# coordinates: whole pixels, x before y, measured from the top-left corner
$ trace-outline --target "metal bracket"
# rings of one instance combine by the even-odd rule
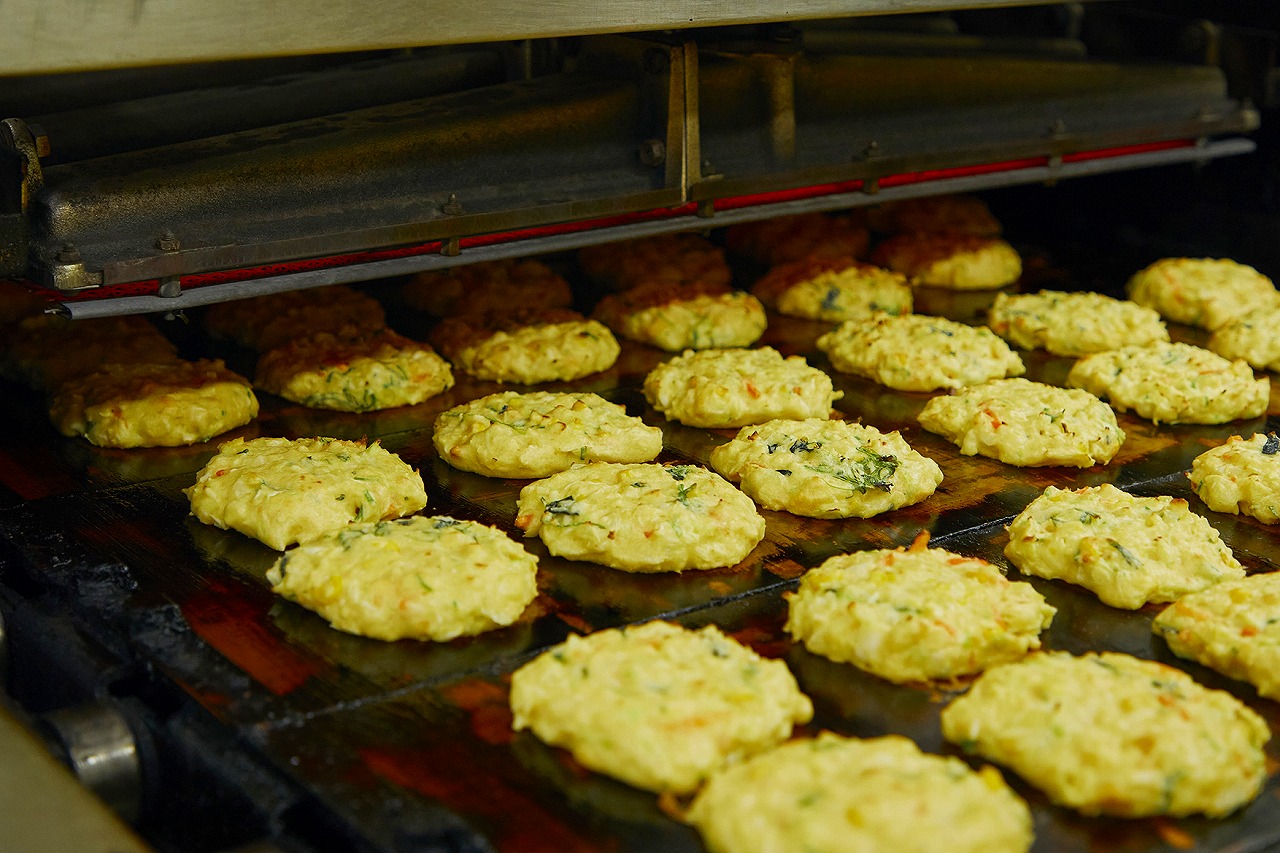
[[[44,183],[40,158],[41,148],[36,134],[22,119],[10,118],[0,122],[0,167],[7,160],[14,166],[11,172],[7,167],[0,172],[0,276],[17,276],[25,273],[29,258],[28,239],[28,208],[32,200]],[[44,143],[47,150],[47,138]]]

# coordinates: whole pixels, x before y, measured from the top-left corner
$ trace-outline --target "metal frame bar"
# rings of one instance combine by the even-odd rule
[[[579,247],[664,233],[714,228],[768,217],[872,205],[888,200],[1048,182],[1140,168],[1196,162],[1249,153],[1257,148],[1252,139],[1232,138],[1195,146],[1065,163],[1050,161],[1047,165],[1021,168],[1008,171],[926,181],[888,188],[874,192],[850,192],[739,208],[706,216],[708,210],[670,218],[468,248],[457,255],[433,254],[394,259],[332,269],[299,272],[241,282],[191,289],[170,298],[154,296],[127,296],[62,303],[48,310],[78,319],[148,312],[173,312],[224,301],[285,290],[311,288],[343,282],[365,281],[482,261],[575,249]]]

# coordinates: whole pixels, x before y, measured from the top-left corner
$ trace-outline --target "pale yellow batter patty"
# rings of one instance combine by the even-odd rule
[[[457,468],[495,477],[524,478],[546,477],[582,462],[648,462],[661,453],[663,438],[661,428],[646,426],[640,418],[628,416],[625,409],[592,393],[515,392],[508,391],[484,397],[442,412],[436,420],[432,440],[443,461]]]
[[[789,263],[811,257],[865,257],[869,243],[868,227],[852,215],[833,216],[820,213],[797,214],[731,226],[725,233],[725,246],[728,251],[767,266]]]
[[[716,428],[740,427],[775,419],[829,418],[833,401],[842,397],[842,392],[834,392],[830,376],[808,365],[802,356],[784,357],[771,347],[754,349],[732,349],[688,351],[654,368],[644,379],[644,392],[649,404],[669,418],[695,427]]]
[[[999,288],[1014,283],[1021,276],[1022,267],[1020,255],[1010,244],[1000,239],[956,234],[916,233],[896,236],[879,245],[873,253],[872,260],[879,265],[901,273],[914,285],[925,285],[960,290],[978,290]]]
[[[1273,307],[1280,303],[1280,297],[1270,279],[1251,267],[1226,259],[1164,258],[1134,274],[1126,285],[1131,300],[1152,308],[1169,320],[1215,330],[1234,318],[1256,308]]]
[[[264,354],[258,362],[256,383],[259,388],[308,407],[353,412],[366,412],[419,403],[452,387],[454,381],[450,367],[430,346],[413,341],[385,328],[370,330],[347,326],[335,332],[321,332],[297,338]]]
[[[50,416],[56,428],[66,436],[82,436],[96,446],[123,448],[189,445],[199,443],[249,422],[258,414],[259,404],[248,382],[218,361],[205,361],[152,364],[112,364],[59,385],[50,400]]]
[[[680,233],[659,235],[622,242],[585,247],[578,252],[578,264],[589,278],[614,290],[625,290],[638,285],[667,284],[711,284],[729,286],[732,275],[722,250],[697,234]]]
[[[586,319],[575,312],[563,309],[525,309],[520,311],[464,315],[445,320],[433,330],[431,338],[441,353],[458,369],[478,379],[521,384],[574,380],[610,368],[616,361],[621,349],[612,332],[598,321]]]
[[[584,464],[527,485],[520,491],[516,524],[529,536],[539,536],[552,554],[576,560],[590,561],[630,572],[662,572],[730,566],[742,561],[763,538],[766,524],[749,498],[716,473],[699,466],[594,462]]]
[[[574,299],[568,282],[544,263],[533,258],[490,261],[419,273],[402,289],[405,300],[411,307],[442,317],[470,313],[510,310],[514,306],[535,305],[546,308],[569,308]]]
[[[323,616],[337,630],[386,641],[405,639],[444,641],[512,624],[536,596],[537,559],[500,530],[474,522],[444,517],[414,517],[357,524],[314,538],[281,556],[265,576],[275,592]]]
[[[1267,524],[1280,523],[1280,438],[1272,434],[1254,434],[1249,440],[1234,435],[1224,444],[1203,453],[1194,460],[1188,476],[1194,491],[1211,510],[1251,516]]]
[[[223,444],[184,493],[190,498],[192,512],[201,522],[248,535],[277,550],[362,522],[401,517],[425,508],[427,500],[421,476],[395,455],[376,444],[327,438],[291,439],[267,437],[247,441],[237,438]]]
[[[1213,817],[1225,816],[1256,796],[1266,776],[1263,746],[1271,736],[1263,719],[1227,692],[1202,688],[1186,674],[1171,667],[1117,653],[1089,654],[1079,657],[1059,652],[1034,654],[1019,662],[995,667],[979,677],[970,691],[942,711],[942,732],[947,740],[1013,770],[1056,802],[1087,815],[1141,817],[1164,814],[1179,817],[1200,813]]]
[[[1038,293],[1016,294],[998,293],[989,313],[988,324],[992,331],[1018,346],[1028,350],[1043,349],[1053,354],[1074,357],[1132,345],[1145,345],[1169,340],[1168,331],[1155,310],[1137,304],[1090,292],[1064,292],[1043,290]]]
[[[912,290],[903,275],[869,264],[859,263],[850,256],[840,257],[814,257],[776,266],[754,284],[752,291],[766,305],[785,315],[834,322],[870,317],[876,313],[901,314],[911,313],[913,303]]]
[[[786,630],[811,651],[838,662],[847,663],[895,683],[948,679],[979,672],[997,664],[1015,660],[1040,647],[1039,633],[1049,627],[1056,611],[1029,583],[1008,581],[997,567],[981,559],[965,557],[945,550],[926,548],[924,536],[909,550],[874,550],[834,556],[804,575],[796,592],[788,595],[789,611]]]
[[[1182,343],[1156,343],[1148,346],[1129,346],[1084,357],[1072,367],[1067,380],[1068,385],[1086,390],[1109,401],[1119,411],[1133,410],[1139,416],[1156,422],[1215,424],[1256,417],[1265,413],[1271,392],[1268,378],[1255,379],[1252,369],[1243,361],[1230,361],[1205,349]]]
[[[242,345],[263,352],[275,348],[294,338],[324,331],[334,331],[346,326],[357,326],[363,329],[379,328],[385,324],[385,313],[380,303],[371,297],[343,285],[295,291],[287,291],[209,306],[204,318],[205,327],[212,335],[233,340]]]
[[[623,337],[670,351],[748,346],[758,340],[768,325],[764,307],[756,297],[741,291],[700,292],[698,287],[673,285],[654,288],[643,286],[605,297],[592,315]]]
[[[923,391],[966,386],[1024,373],[1025,368],[1021,359],[1006,343],[985,327],[975,327],[938,317],[913,314],[900,316],[878,315],[865,319],[848,321],[817,339],[816,346],[827,354],[836,370],[861,376],[898,390]]]
[[[1065,465],[1083,468],[1112,460],[1125,438],[1110,407],[1091,394],[1081,390],[1059,388],[1019,378],[992,381],[931,399],[917,416],[921,426],[957,444],[964,455],[983,455],[1017,466]]]
[[[1232,360],[1243,359],[1256,368],[1280,373],[1280,305],[1272,307],[1253,309],[1225,323],[1214,331],[1207,343],[1207,348],[1224,357]]]
[[[809,721],[813,707],[783,662],[763,659],[711,625],[695,631],[662,621],[637,626],[599,631],[585,637],[573,636],[517,670],[512,676],[510,698],[514,730],[530,729],[544,742],[567,749],[580,764],[643,789],[680,794],[693,792],[715,770],[785,740],[795,724]]]
[[[78,320],[70,320],[56,315],[38,315],[24,320],[7,332],[5,368],[6,373],[46,392],[54,391],[60,384],[99,370],[106,364],[179,364],[176,347],[150,322],[136,315]]]
[[[686,818],[697,827],[711,853],[740,853],[885,851],[895,853],[1026,853],[1033,840],[1032,819],[1027,805],[1007,785],[994,767],[986,766],[976,772],[959,759],[922,753],[913,741],[895,734],[863,741],[824,732],[814,739],[794,740],[715,773],[693,802]]]
[[[1050,486],[1020,513],[1008,527],[1009,541],[1004,553],[1023,574],[1072,582],[1093,591],[1104,603],[1117,608],[1136,609],[1149,602],[1168,602],[1223,581],[1244,576],[1244,570],[1206,519],[1190,511],[1187,501],[1166,496],[1135,497],[1109,484],[1066,491]]]
[[[889,233],[938,233],[971,235],[983,237],[998,237],[1002,231],[1002,226],[979,197],[967,195],[943,195],[891,201],[868,210],[868,221],[876,230]]]
[[[1256,687],[1260,696],[1280,700],[1280,572],[1272,571],[1214,585],[1203,591],[1184,596],[1160,613],[1153,622],[1153,633],[1164,638],[1175,654],[1212,668],[1229,677],[1249,682]]]
[[[917,503],[932,494],[944,478],[938,464],[913,450],[897,431],[885,435],[873,427],[836,420],[811,419],[803,420],[771,420],[760,425],[744,427],[733,440],[712,450],[709,463],[730,481],[739,482],[743,491],[764,508],[820,518],[866,517]]]

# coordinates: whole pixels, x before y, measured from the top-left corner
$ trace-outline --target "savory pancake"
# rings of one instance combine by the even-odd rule
[[[739,427],[776,419],[829,418],[832,403],[843,394],[834,391],[830,376],[808,365],[802,356],[784,357],[771,347],[754,349],[727,349],[688,351],[655,367],[644,379],[644,393],[650,405],[669,418],[691,426],[711,428]]]
[[[905,275],[912,285],[924,285],[959,290],[980,290],[1000,288],[1016,282],[1022,274],[1021,256],[1010,244],[1001,239],[957,234],[931,233],[909,233],[893,237],[878,246],[871,256],[874,263]]]
[[[568,282],[544,263],[532,258],[489,261],[418,273],[403,289],[404,300],[412,307],[441,317],[470,313],[498,312],[529,306],[545,308],[567,308],[572,305],[573,296]]]
[[[1134,274],[1126,285],[1129,296],[1136,303],[1155,309],[1168,320],[1216,330],[1231,320],[1257,308],[1269,308],[1280,304],[1280,297],[1270,279],[1253,268],[1227,259],[1164,258]]]
[[[645,425],[640,418],[628,416],[625,409],[592,393],[508,392],[493,394],[447,410],[437,417],[432,440],[442,460],[455,467],[493,477],[525,478],[546,477],[582,462],[648,462],[661,453],[663,438],[662,429]]]
[[[808,853],[848,853],[852,851],[884,851],[888,853],[1026,853],[1033,840],[1032,819],[1027,805],[1005,783],[996,769],[987,765],[976,772],[958,758],[924,753],[910,740],[897,734],[863,740],[823,732],[813,739],[794,740],[718,770],[694,800],[686,818],[697,827],[711,853],[770,853],[793,850]]]
[[[771,420],[759,425],[743,427],[733,440],[712,450],[709,463],[730,481],[739,483],[743,491],[760,505],[771,510],[784,510],[800,515],[823,518],[867,517],[917,503],[932,494],[944,476],[936,463],[913,450],[897,431],[885,435],[873,427],[837,420],[811,419],[803,420]]]
[[[696,631],[656,620],[637,626],[597,631],[585,637],[573,635],[515,671],[511,680],[510,703],[516,732],[528,728],[544,742],[567,749],[581,765],[648,791],[691,794],[713,771],[787,739],[794,724],[808,722],[813,707],[783,662],[764,659],[711,625]]]
[[[352,525],[314,538],[283,554],[265,575],[275,592],[321,615],[340,631],[387,641],[405,639],[444,641],[474,635],[513,623],[536,596],[537,559],[500,530],[475,522],[450,518],[417,516]]]
[[[836,370],[861,376],[897,390],[925,391],[974,385],[1024,373],[1025,368],[1021,359],[1005,342],[986,327],[975,327],[943,318],[916,314],[893,316],[881,314],[861,320],[848,321],[817,339],[816,346],[827,354]]]
[[[369,330],[348,326],[334,332],[321,332],[297,338],[265,353],[258,362],[256,383],[261,389],[311,408],[353,412],[367,412],[420,403],[452,387],[454,382],[450,367],[430,346],[413,341],[385,328]]]
[[[1182,343],[1155,343],[1147,346],[1129,346],[1085,356],[1072,367],[1067,379],[1068,385],[1085,390],[1108,401],[1118,411],[1133,410],[1137,415],[1157,423],[1184,423],[1215,424],[1256,417],[1265,413],[1270,395],[1268,378],[1255,379],[1252,369],[1243,361],[1230,361],[1205,349]]]
[[[903,275],[869,264],[859,263],[850,256],[809,258],[776,266],[753,285],[752,292],[766,305],[785,315],[817,320],[836,322],[870,317],[879,312],[894,314],[910,313],[913,305],[912,290]]]
[[[66,436],[81,436],[96,446],[122,448],[179,446],[200,443],[251,421],[258,414],[259,404],[248,381],[228,369],[219,361],[200,361],[153,364],[106,364],[99,370],[62,383],[51,396],[49,412],[55,427]]]
[[[1110,407],[1085,390],[1059,388],[1019,378],[996,380],[930,399],[918,416],[919,425],[956,443],[963,455],[983,455],[1017,466],[1069,465],[1083,468],[1112,460],[1125,438]]]
[[[359,523],[406,516],[425,507],[427,502],[423,481],[415,470],[378,444],[326,438],[294,439],[267,437],[246,441],[238,438],[224,443],[184,492],[190,500],[192,512],[202,523],[239,531],[277,550]]]
[[[1275,433],[1263,434],[1259,433],[1246,440],[1234,435],[1224,444],[1200,454],[1193,462],[1188,476],[1193,490],[1212,511],[1250,515],[1267,524],[1280,523],[1280,438]]]
[[[988,324],[993,332],[1018,346],[1028,350],[1043,349],[1054,355],[1075,357],[1131,345],[1146,345],[1170,340],[1168,332],[1157,311],[1128,301],[1118,300],[1098,293],[1082,292],[1063,292],[1042,290],[1038,293],[1012,294],[998,293],[989,313]]]
[[[1075,490],[1063,490],[1050,486],[1009,524],[1009,541],[1004,553],[1023,574],[1068,581],[1093,591],[1104,603],[1117,608],[1136,609],[1149,602],[1167,602],[1226,580],[1242,577],[1245,572],[1216,531],[1204,518],[1191,512],[1186,501],[1166,496],[1138,497],[1107,484]]]
[[[677,572],[735,565],[745,559],[764,536],[765,523],[750,499],[713,471],[694,465],[633,464],[596,462],[580,465],[525,486],[519,494],[516,523],[529,536],[539,536],[552,554],[570,559],[589,561],[631,572]]]
[[[790,605],[785,629],[811,651],[838,662],[846,662],[894,683],[950,679],[983,671],[994,665],[1020,659],[1029,651],[1040,649],[1040,633],[1049,627],[1056,611],[1029,583],[1009,581],[995,565],[937,548],[926,548],[924,536],[910,550],[894,549],[869,550],[834,556],[803,575],[797,592],[785,595]]]
[[[1169,666],[1116,653],[1089,653],[1077,658],[1065,652],[1035,653],[1019,662],[998,666],[980,675],[970,690],[942,710],[942,732],[947,741],[1011,769],[1048,795],[1052,802],[1091,816],[1145,817],[1154,815],[1223,817],[1256,797],[1267,775],[1263,746],[1271,736],[1263,719],[1229,693],[1203,688],[1184,673]]]
[[[463,315],[447,319],[433,329],[431,340],[454,367],[478,379],[523,384],[574,380],[610,368],[616,361],[621,349],[614,335],[601,323],[565,309],[525,309],[520,311]]]

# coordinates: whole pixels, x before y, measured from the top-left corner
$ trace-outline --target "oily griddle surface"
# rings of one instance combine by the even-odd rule
[[[319,616],[273,596],[263,576],[278,554],[252,539],[195,522],[182,495],[213,447],[111,452],[57,436],[32,395],[10,387],[17,404],[0,422],[0,531],[11,551],[7,579],[63,599],[77,627],[157,670],[368,842],[392,851],[413,843],[500,850],[701,850],[696,834],[671,817],[680,807],[584,770],[565,753],[510,730],[506,684],[513,668],[568,635],[663,617],[692,626],[714,623],[767,656],[785,658],[817,709],[807,733],[827,729],[856,736],[903,733],[929,751],[957,754],[940,738],[939,711],[965,684],[896,686],[807,652],[784,633],[784,593],[805,570],[843,551],[907,545],[924,529],[935,545],[1004,565],[1005,523],[1050,484],[1063,487],[1112,483],[1138,493],[1182,495],[1214,524],[1250,572],[1280,566],[1273,532],[1252,519],[1210,512],[1191,495],[1183,473],[1197,454],[1231,436],[1276,427],[1274,418],[1216,426],[1159,426],[1121,414],[1127,440],[1116,460],[1106,467],[1020,469],[980,457],[966,457],[913,422],[928,395],[902,393],[833,373],[845,397],[836,404],[843,416],[902,431],[912,446],[939,462],[946,478],[935,495],[918,505],[866,520],[819,520],[766,511],[766,540],[738,567],[680,574],[636,575],[551,557],[535,538],[523,542],[539,559],[539,596],[515,626],[451,643],[381,642],[334,632]],[[439,461],[429,439],[434,417],[445,408],[503,387],[462,379],[454,390],[418,406],[361,416],[311,411],[262,394],[263,416],[235,434],[376,438],[422,472],[429,496],[428,513],[478,519],[520,536],[513,522],[520,481],[492,479],[453,470]],[[1049,805],[1040,794],[1007,773],[1034,809],[1038,850],[1259,849],[1280,841],[1280,783],[1274,774],[1252,805],[1225,820],[1090,820]],[[1108,608],[1081,588],[1032,578],[1058,613],[1044,640],[1048,649],[1121,651],[1179,666],[1207,685],[1235,692],[1280,731],[1280,704],[1257,698],[1253,689],[1173,657],[1149,629],[1158,606],[1131,613]],[[595,390],[665,429],[663,460],[707,463],[709,451],[734,433],[670,424],[646,406],[639,390],[644,375],[665,354],[628,343],[612,370],[562,387]],[[774,316],[765,342],[830,369],[811,344],[823,325]],[[917,309],[969,320],[993,294],[936,294]],[[1070,361],[1024,352],[1029,377],[1061,385]],[[1195,341],[1199,333],[1182,328],[1174,337]],[[1269,756],[1280,764],[1280,744],[1271,743]]]

